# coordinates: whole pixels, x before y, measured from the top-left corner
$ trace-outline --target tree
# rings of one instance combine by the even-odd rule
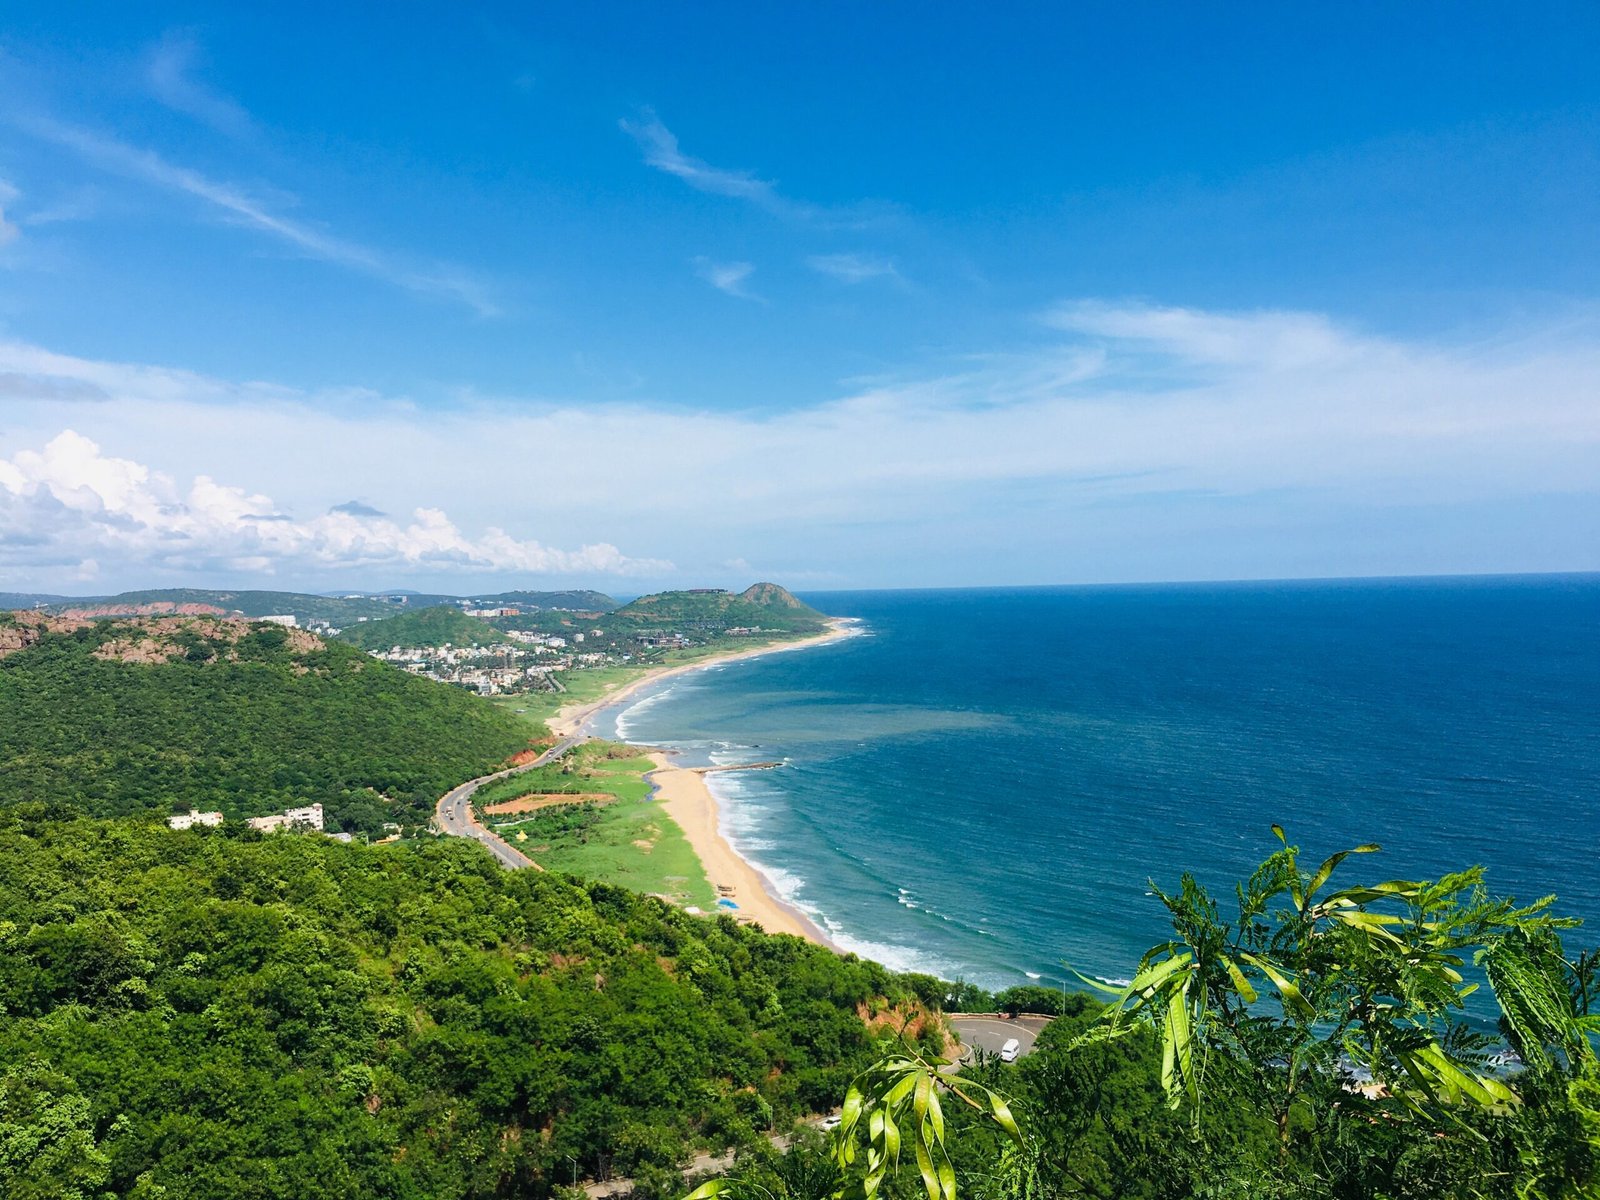
[[[1336,853],[1308,872],[1279,828],[1280,847],[1235,889],[1238,916],[1225,920],[1210,893],[1188,874],[1174,893],[1153,889],[1170,914],[1174,936],[1144,954],[1129,986],[1104,990],[1111,1001],[1088,1026],[1051,1028],[1039,1064],[985,1065],[952,1081],[915,1054],[890,1055],[865,1071],[851,1089],[834,1143],[841,1200],[884,1192],[908,1139],[927,1200],[956,1200],[957,1184],[982,1200],[1045,1200],[1058,1196],[1497,1198],[1535,1200],[1600,1195],[1600,1017],[1592,1011],[1600,980],[1595,955],[1567,959],[1559,934],[1578,923],[1551,915],[1552,897],[1523,906],[1487,895],[1478,867],[1430,881],[1393,880],[1338,888],[1332,881],[1348,858],[1378,851],[1374,844]],[[955,1168],[939,1097],[952,1095],[988,1115],[1010,1139],[984,1148],[985,1163],[963,1176]],[[1468,978],[1475,970],[1489,986],[1521,1071],[1496,1061],[1494,1038],[1470,1024],[1465,1003],[1482,985]],[[994,1085],[1014,1080],[1043,1135],[1024,1136]],[[1172,1125],[1156,1120],[1148,1106],[1164,1104]]]
[[[53,1071],[35,1055],[9,1068],[0,1079],[0,1192],[12,1200],[87,1200],[100,1195],[110,1171],[109,1156],[97,1145],[90,1103],[69,1079]]]
[[[1154,889],[1172,917],[1174,937],[1145,953],[1130,985],[1115,992],[1099,1037],[1117,1037],[1138,1024],[1154,1029],[1161,1051],[1160,1081],[1172,1107],[1188,1111],[1198,1135],[1201,1111],[1210,1102],[1246,1106],[1268,1118],[1277,1132],[1279,1170],[1290,1173],[1292,1153],[1344,1137],[1375,1150],[1369,1158],[1392,1164],[1430,1143],[1443,1155],[1467,1146],[1478,1166],[1538,1158],[1524,1106],[1536,1096],[1549,1108],[1548,1088],[1523,1088],[1490,1066],[1492,1039],[1473,1031],[1464,1017],[1466,999],[1480,987],[1462,974],[1469,956],[1482,968],[1534,1084],[1556,1067],[1572,1076],[1568,1102],[1577,1104],[1596,1075],[1588,981],[1577,988],[1557,932],[1578,923],[1549,915],[1553,896],[1525,906],[1487,896],[1480,867],[1421,882],[1394,880],[1329,890],[1333,876],[1348,857],[1378,851],[1373,844],[1334,854],[1308,874],[1280,828],[1273,828],[1282,845],[1237,890],[1237,920],[1224,922],[1211,895],[1187,874],[1174,895]],[[1522,1170],[1525,1190],[1545,1172]],[[1593,1159],[1577,1170],[1593,1181]],[[1575,1181],[1552,1180],[1555,1195]]]

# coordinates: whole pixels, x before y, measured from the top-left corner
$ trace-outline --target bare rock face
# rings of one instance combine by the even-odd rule
[[[112,617],[130,617],[175,615],[180,616],[208,616],[225,617],[236,614],[219,606],[205,603],[180,603],[163,601],[128,605],[105,604],[85,606],[62,610],[58,615],[71,619],[90,619]]]
[[[88,622],[83,620],[45,615],[32,612],[19,611],[0,614],[0,658],[31,646],[48,633],[70,633],[86,626]]]
[[[217,659],[236,661],[238,654],[230,648],[262,625],[245,620],[208,616],[166,616],[96,621],[80,616],[53,616],[29,612],[0,613],[0,657],[26,649],[48,634],[68,634],[99,625],[105,635],[92,652],[98,660],[134,663],[159,663],[189,656],[196,635],[218,645]],[[322,640],[304,629],[267,626],[281,632],[286,648],[297,655],[322,648]]]

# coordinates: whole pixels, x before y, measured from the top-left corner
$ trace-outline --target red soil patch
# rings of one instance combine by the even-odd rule
[[[483,812],[489,815],[499,815],[524,813],[557,806],[586,803],[601,805],[612,803],[617,798],[607,793],[531,793],[518,798],[484,807]]]

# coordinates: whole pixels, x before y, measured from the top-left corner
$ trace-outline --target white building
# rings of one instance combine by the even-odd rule
[[[175,830],[188,829],[196,825],[212,827],[220,826],[223,821],[223,814],[219,812],[201,812],[191,809],[188,813],[169,816],[167,820],[169,827]]]
[[[319,802],[308,806],[290,809],[280,814],[248,819],[249,827],[266,832],[271,832],[283,829],[308,829],[320,832],[324,829],[323,807]]]
[[[290,614],[281,614],[279,615],[267,615],[255,619],[260,622],[273,624],[293,628],[298,626],[297,616]]]

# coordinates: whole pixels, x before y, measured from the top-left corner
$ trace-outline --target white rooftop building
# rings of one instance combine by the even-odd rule
[[[282,813],[263,817],[250,818],[248,822],[250,827],[265,832],[271,832],[283,829],[308,829],[320,832],[324,829],[323,807],[319,802],[305,807],[289,809]]]
[[[169,827],[175,830],[185,830],[197,825],[211,827],[221,826],[224,815],[220,812],[201,812],[191,809],[188,813],[169,816],[167,820]]]

